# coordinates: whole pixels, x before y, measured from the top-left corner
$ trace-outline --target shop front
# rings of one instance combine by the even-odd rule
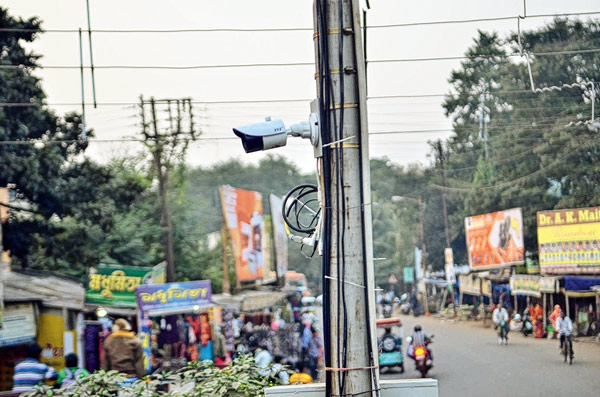
[[[174,370],[184,366],[191,361],[199,361],[210,360],[218,364],[224,364],[227,360],[224,338],[218,329],[221,321],[221,310],[212,302],[212,293],[210,280],[196,281],[155,285],[140,285],[136,290],[139,329],[138,331],[144,349],[145,365],[148,372],[168,370]]]
[[[598,318],[597,311],[597,294],[594,287],[600,286],[600,278],[594,277],[586,277],[564,276],[563,287],[561,290],[565,297],[565,309],[567,314],[573,321],[575,334],[581,336],[587,336],[592,335],[593,331],[591,325],[596,322]]]
[[[82,358],[82,343],[78,325],[82,319],[84,292],[82,285],[69,279],[48,273],[5,271],[3,276],[5,290],[3,320],[0,332],[0,392],[12,389],[14,365],[26,357],[26,347],[29,343],[36,342],[42,347],[41,361],[51,366],[57,371],[64,368],[65,354],[76,353]]]
[[[164,283],[164,265],[160,264],[152,268],[102,265],[90,270],[86,284],[85,297],[85,304],[86,312],[85,321],[82,326],[85,343],[85,368],[91,372],[101,368],[101,359],[102,345],[111,332],[112,320],[116,318],[124,318],[131,324],[135,331],[138,328],[135,291],[137,287],[143,285]]]

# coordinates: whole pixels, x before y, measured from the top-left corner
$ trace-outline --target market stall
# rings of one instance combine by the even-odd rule
[[[136,288],[139,324],[139,335],[142,341],[147,371],[175,369],[184,365],[189,361],[200,361],[207,360],[216,361],[216,356],[224,356],[221,352],[215,354],[216,328],[220,323],[221,317],[220,308],[216,307],[212,300],[211,281],[204,280],[156,285],[143,285]]]

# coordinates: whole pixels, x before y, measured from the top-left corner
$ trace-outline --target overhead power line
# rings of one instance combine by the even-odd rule
[[[224,33],[228,32],[235,33],[258,32],[292,32],[313,31],[313,27],[297,27],[287,28],[206,28],[202,29],[198,28],[170,29],[91,29],[90,32],[95,33],[116,33],[133,34],[156,33]],[[367,29],[380,29],[409,27],[450,24],[456,24],[513,20],[517,18],[525,19],[540,18],[568,17],[575,16],[598,15],[600,11],[593,11],[589,12],[569,13],[539,14],[523,16],[518,15],[499,17],[479,18],[456,20],[428,21],[421,22],[392,24],[372,25],[367,26]],[[29,33],[36,33],[40,31],[34,29],[0,28],[0,32]],[[43,29],[41,33],[78,33],[79,29]]]
[[[93,69],[110,69],[163,70],[182,70],[213,69],[263,67],[282,67],[305,66],[314,66],[314,62],[285,62],[283,63],[259,63],[237,64],[205,65],[94,65]],[[441,61],[471,59],[475,60],[480,59],[487,59],[507,57],[523,57],[518,53],[497,55],[481,54],[470,55],[441,57],[407,58],[397,59],[390,59],[368,60],[369,64],[412,62]],[[69,65],[38,65],[34,64],[30,65],[12,65],[2,64],[0,69],[18,69],[29,68],[52,69],[73,69],[77,70],[86,69],[91,69],[93,66]],[[530,53],[529,56],[554,56],[578,54],[596,53],[600,52],[600,48],[585,49],[556,51]]]

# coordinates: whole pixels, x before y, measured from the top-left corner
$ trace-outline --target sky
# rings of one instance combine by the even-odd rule
[[[313,65],[293,66],[246,67],[182,70],[95,69],[95,82],[98,107],[86,106],[87,127],[94,129],[97,139],[140,138],[139,97],[172,98],[190,97],[194,102],[193,114],[204,139],[191,144],[186,161],[192,166],[206,166],[233,158],[256,163],[266,152],[245,154],[239,140],[232,139],[232,127],[262,121],[265,117],[282,118],[287,125],[308,119],[310,99],[317,97]],[[414,98],[381,98],[386,96],[440,94],[451,92],[448,81],[451,71],[461,66],[459,60],[374,63],[368,64],[369,132],[394,132],[369,137],[371,157],[386,157],[398,164],[429,163],[429,141],[448,138],[452,121],[443,114],[441,96]],[[312,30],[280,32],[96,33],[92,35],[94,65],[153,65],[157,66],[222,65],[264,63],[314,63]],[[313,28],[312,0],[231,0],[209,1],[187,0],[90,0],[92,29],[124,29]],[[367,61],[415,58],[461,56],[472,43],[478,29],[506,34],[518,28],[515,20],[368,29]],[[424,1],[370,0],[371,9],[367,13],[367,26],[524,15],[523,0],[482,1],[478,0]],[[87,29],[86,0],[0,0],[0,4],[17,16],[42,18],[44,29]],[[50,107],[60,114],[81,110],[81,105],[57,105],[81,102],[80,70],[46,69],[35,72],[42,78]],[[43,33],[30,47],[43,57],[40,64],[79,66],[80,58],[78,33]],[[526,15],[600,11],[600,4],[593,0],[530,0],[526,2]],[[310,143],[291,137],[286,147],[274,149],[268,152],[285,156],[305,172],[313,171],[315,163]],[[116,156],[133,155],[142,148],[136,143],[94,142],[86,151],[94,159],[105,162]],[[551,18],[522,19],[521,29],[533,29],[547,23]],[[86,103],[92,104],[91,73],[86,69],[84,87]],[[90,64],[87,34],[83,36],[84,65]],[[290,102],[220,103],[216,102],[273,100],[299,100]],[[166,119],[165,109],[159,109],[159,119]],[[125,103],[118,106],[101,105],[108,102]],[[434,132],[403,132],[401,131],[443,130]]]

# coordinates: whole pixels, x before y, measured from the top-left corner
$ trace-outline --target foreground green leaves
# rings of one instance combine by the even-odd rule
[[[80,379],[79,384],[66,390],[53,389],[45,386],[38,387],[36,391],[24,394],[25,397],[59,396],[70,397],[82,396],[107,397],[111,396],[130,397],[163,397],[172,396],[189,397],[264,396],[264,388],[280,384],[277,375],[272,366],[266,368],[259,368],[252,356],[246,355],[238,358],[229,365],[221,370],[213,365],[211,361],[191,363],[186,367],[174,373],[164,373],[150,376],[143,380],[139,380],[130,385],[126,385],[126,378],[116,371],[98,371],[84,378]]]

